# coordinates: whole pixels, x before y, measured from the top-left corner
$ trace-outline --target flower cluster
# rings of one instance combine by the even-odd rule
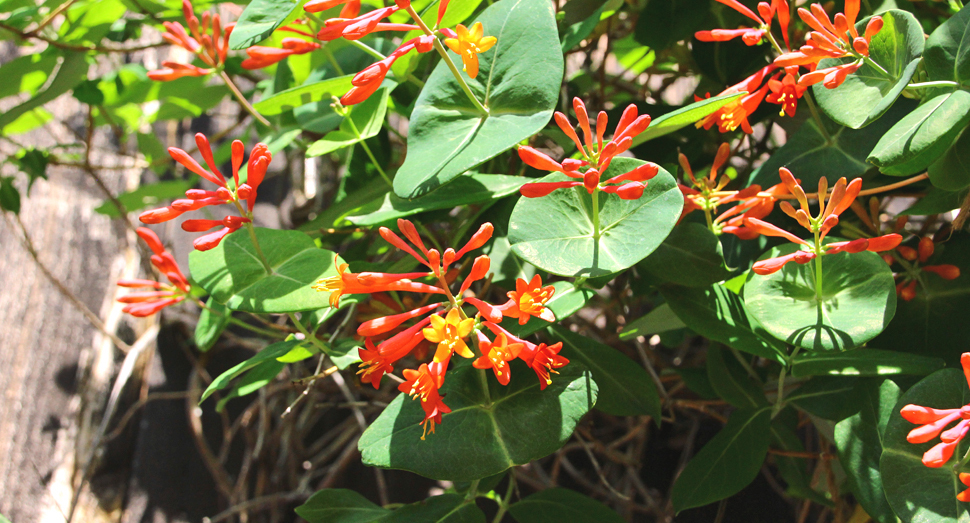
[[[188,295],[191,289],[186,278],[179,268],[173,256],[165,250],[158,236],[148,228],[140,227],[135,231],[147,245],[153,253],[151,260],[152,265],[171,282],[166,284],[151,280],[141,279],[122,279],[117,282],[118,286],[128,288],[150,288],[154,291],[133,292],[121,297],[118,301],[126,304],[122,311],[137,317],[145,317],[156,313],[163,308],[180,302]]]
[[[893,249],[901,243],[902,237],[894,233],[872,238],[860,238],[855,240],[829,243],[822,246],[823,239],[839,222],[839,215],[850,207],[860,192],[862,181],[860,177],[847,184],[845,177],[840,178],[829,194],[827,178],[822,177],[819,181],[817,197],[820,209],[816,216],[812,216],[809,208],[807,195],[792,174],[785,168],[780,168],[779,173],[783,183],[791,194],[795,196],[800,206],[798,210],[786,201],[780,203],[781,210],[795,220],[815,236],[814,245],[781,228],[753,217],[745,217],[744,224],[758,234],[785,238],[802,246],[808,250],[799,250],[787,255],[759,261],[753,265],[753,270],[756,274],[765,275],[776,272],[789,262],[804,264],[820,256],[842,252],[856,253],[864,251],[881,252]]]
[[[442,415],[450,412],[440,392],[452,354],[474,359],[473,366],[480,369],[492,369],[499,382],[505,385],[510,381],[509,361],[519,357],[536,372],[543,390],[551,381],[549,374],[568,363],[567,359],[558,355],[561,345],[534,344],[518,338],[498,325],[504,316],[517,318],[522,325],[534,316],[551,322],[555,317],[545,305],[555,292],[552,286],[543,287],[539,275],[528,283],[520,279],[516,284],[516,290],[508,293],[509,301],[495,306],[469,294],[471,284],[487,277],[491,260],[485,255],[477,257],[456,293],[452,294],[451,285],[458,277],[458,270],[450,268],[468,253],[483,246],[491,237],[494,227],[489,223],[484,224],[460,250],[446,249],[443,253],[433,248],[427,248],[411,221],[400,219],[397,227],[407,241],[386,227],[380,229],[381,236],[392,245],[412,256],[429,270],[421,272],[394,274],[369,272],[347,273],[347,264],[338,264],[338,276],[321,279],[313,285],[314,289],[330,293],[330,306],[337,307],[342,294],[371,294],[378,298],[383,292],[404,291],[425,294],[424,299],[411,310],[371,319],[361,323],[356,332],[364,338],[365,348],[359,351],[362,362],[358,372],[362,381],[378,388],[383,375],[392,371],[399,360],[418,351],[419,346],[429,343],[435,347],[431,361],[420,364],[417,370],[405,369],[403,373],[405,380],[399,387],[401,391],[420,399],[425,415],[422,439],[442,421]],[[412,280],[430,278],[432,285]],[[427,302],[438,295],[446,301]],[[489,340],[486,330],[495,336]]]
[[[242,142],[237,140],[232,143],[231,150],[232,173],[234,185],[230,188],[221,172],[216,167],[209,141],[202,133],[195,135],[198,148],[209,169],[204,168],[184,150],[170,146],[168,151],[174,160],[192,172],[217,185],[217,191],[194,189],[186,191],[186,198],[176,200],[166,207],[146,211],[139,216],[139,220],[147,224],[156,224],[171,220],[186,212],[209,206],[230,203],[235,205],[241,216],[226,215],[222,220],[200,219],[187,220],[182,223],[183,230],[190,232],[204,232],[219,226],[224,226],[219,231],[199,237],[192,243],[196,249],[202,251],[211,249],[218,245],[225,236],[252,221],[252,214],[259,186],[264,178],[272,157],[266,144],[258,143],[250,153],[246,174],[248,178],[241,184],[239,172],[244,160],[245,148]]]
[[[162,36],[169,43],[183,48],[198,56],[209,68],[203,68],[193,65],[170,61],[162,61],[163,68],[149,72],[147,77],[157,81],[169,81],[188,76],[204,76],[211,73],[224,64],[229,48],[228,44],[231,32],[235,24],[231,23],[223,26],[218,13],[212,15],[208,12],[203,13],[201,22],[195,14],[190,0],[182,0],[183,12],[189,31],[179,22],[164,22],[165,31]]]
[[[902,260],[887,254],[884,258],[890,265],[898,261],[903,267],[905,271],[896,275],[897,282],[896,291],[899,296],[906,301],[910,301],[915,298],[917,284],[920,280],[920,272],[933,273],[946,280],[952,280],[960,277],[960,269],[952,264],[923,265],[935,253],[935,242],[930,238],[924,237],[919,240],[917,248],[901,245],[896,248],[896,252]]]
[[[685,155],[679,154],[679,164],[691,182],[691,187],[679,184],[685,200],[681,218],[696,210],[704,211],[710,230],[717,235],[724,233],[733,234],[742,239],[752,239],[760,235],[744,225],[744,217],[761,219],[771,213],[778,196],[788,194],[784,184],[778,184],[763,192],[758,184],[739,191],[724,191],[731,178],[725,174],[718,177],[718,172],[730,157],[730,146],[726,143],[722,143],[717,152],[708,176],[697,178],[694,174]],[[715,217],[719,206],[735,203],[731,208]]]
[[[653,163],[646,163],[626,173],[601,181],[601,176],[608,168],[613,158],[632,147],[632,139],[647,129],[651,119],[649,115],[639,115],[636,106],[632,104],[623,111],[611,140],[603,143],[608,121],[607,113],[600,111],[597,116],[595,127],[595,141],[586,107],[580,98],[573,98],[573,108],[583,134],[582,142],[565,114],[556,111],[554,119],[560,128],[576,145],[583,159],[565,159],[560,163],[534,148],[526,146],[519,147],[518,154],[524,163],[539,170],[561,173],[577,181],[527,183],[519,189],[523,196],[532,198],[545,196],[558,189],[582,186],[591,194],[598,190],[608,193],[615,193],[621,198],[630,200],[640,198],[649,180],[659,172],[659,166]]]
[[[918,444],[929,442],[939,436],[940,442],[925,452],[922,461],[925,466],[933,468],[940,468],[951,458],[956,448],[970,429],[970,405],[966,405],[961,408],[945,409],[938,409],[910,404],[903,407],[900,412],[904,419],[920,426],[909,432],[906,439],[909,443]],[[970,384],[970,353],[962,353],[961,358],[961,366]],[[957,496],[960,501],[970,501],[970,488]],[[958,420],[957,424],[944,432],[943,428]],[[965,479],[966,474],[961,474],[961,480],[965,484],[970,485]]]
[[[741,82],[725,89],[718,95],[727,95],[748,92],[745,96],[726,105],[696,125],[708,129],[716,124],[721,132],[735,131],[739,126],[745,133],[751,134],[752,130],[747,119],[764,101],[781,106],[780,115],[795,116],[798,101],[809,86],[820,82],[827,88],[834,89],[843,83],[848,75],[857,71],[868,57],[870,40],[882,29],[883,23],[879,16],[873,16],[868,23],[863,35],[859,35],[855,25],[859,12],[860,0],[845,1],[845,13],[836,13],[833,21],[819,4],[811,4],[810,9],[798,8],[798,15],[811,29],[805,44],[795,51],[789,49],[789,6],[787,0],[774,0],[770,3],[760,1],[757,14],[736,0],[716,0],[756,22],[758,27],[728,30],[724,29],[696,32],[695,36],[700,42],[725,41],[740,37],[748,45],[757,45],[767,38],[779,54],[772,62]],[[784,51],[772,35],[771,22],[776,15],[788,52]],[[819,70],[817,66],[823,58],[853,58],[850,62]],[[802,66],[810,71],[802,75],[799,71]]]

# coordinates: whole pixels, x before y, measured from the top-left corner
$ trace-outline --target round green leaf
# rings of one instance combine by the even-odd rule
[[[907,85],[918,67],[924,43],[922,27],[912,14],[899,10],[890,10],[880,14],[884,23],[882,30],[872,38],[869,48],[870,58],[886,70],[882,72],[867,61],[858,71],[848,76],[839,88],[829,89],[820,83],[813,86],[813,93],[821,107],[830,118],[843,125],[856,129],[866,126],[886,112]],[[853,58],[823,59],[819,64],[819,69],[851,62]],[[863,33],[869,18],[856,23],[858,31]]]
[[[480,71],[474,80],[461,73],[476,97],[488,108],[489,115],[482,115],[465,95],[446,63],[439,63],[428,79],[416,102],[410,121],[407,157],[394,179],[394,192],[400,197],[410,199],[423,195],[540,131],[549,121],[558,98],[563,72],[563,59],[552,4],[543,0],[502,0],[487,8],[477,20],[483,24],[485,35],[498,37],[493,49],[479,55]],[[449,51],[452,61],[460,65],[460,56]]]
[[[671,175],[661,168],[657,176],[650,180],[641,198],[634,200],[624,200],[613,194],[598,193],[601,236],[598,241],[593,239],[592,198],[583,187],[560,189],[542,198],[521,198],[513,209],[509,225],[509,239],[516,255],[542,269],[555,274],[577,277],[595,277],[620,271],[630,267],[654,251],[668,235],[679,218],[683,203],[683,196]],[[646,162],[628,158],[615,158],[603,177],[604,179],[627,172]],[[541,181],[561,181],[568,178],[555,172]]]
[[[841,253],[823,256],[822,302],[817,301],[815,295],[815,261],[802,265],[792,262],[785,265],[783,269],[770,275],[762,276],[752,273],[744,287],[744,299],[747,310],[774,336],[805,349],[816,350],[844,350],[858,346],[873,338],[887,327],[895,312],[896,302],[895,286],[891,270],[879,256],[869,251],[855,254]],[[799,247],[794,244],[787,244],[770,250],[762,259],[790,254]]]
[[[967,47],[970,43],[970,9],[964,7],[956,14],[939,26],[926,40],[924,56],[925,67],[931,81],[947,80],[965,83],[970,79],[970,56],[967,52]]]
[[[958,369],[945,369],[928,376],[904,393],[894,408],[883,436],[883,451],[880,460],[881,479],[890,505],[896,514],[903,522],[950,523],[964,522],[968,519],[967,504],[956,501],[956,495],[966,488],[956,479],[952,464],[967,451],[968,442],[964,440],[958,447],[951,462],[940,468],[927,468],[921,461],[923,453],[938,442],[938,438],[924,444],[912,444],[906,441],[906,435],[918,426],[903,419],[899,413],[900,408],[908,403],[940,409],[959,408],[970,403],[970,393],[965,376]]]
[[[262,250],[273,270],[271,275],[266,272],[247,232],[240,230],[230,234],[216,247],[207,251],[193,251],[189,256],[191,276],[215,299],[233,310],[266,313],[281,313],[319,309],[329,306],[329,293],[314,290],[310,286],[319,279],[336,275],[333,252],[318,248],[306,234],[296,231],[256,228],[256,235]]]
[[[719,239],[705,226],[699,223],[688,222],[678,225],[655,251],[637,265],[654,277],[662,281],[690,287],[704,287],[726,279],[731,275],[726,264]]]
[[[577,422],[595,404],[598,388],[587,369],[574,361],[562,368],[545,390],[540,390],[539,383],[533,372],[517,360],[512,363],[512,382],[504,387],[488,376],[488,396],[483,392],[480,371],[468,365],[450,371],[442,388],[445,403],[452,409],[436,427],[436,432],[421,440],[423,412],[418,402],[403,394],[395,398],[360,438],[359,446],[364,464],[395,469],[405,469],[436,480],[466,481],[483,478],[543,457],[559,449],[569,438]]]

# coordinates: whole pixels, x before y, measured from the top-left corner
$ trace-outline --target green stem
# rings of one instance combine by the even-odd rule
[[[818,127],[820,132],[828,145],[834,145],[834,142],[825,125],[820,115],[811,95],[803,97],[810,110],[810,112]]]
[[[908,84],[905,89],[917,89],[935,87],[953,87],[958,88],[960,87],[960,83],[952,81],[930,81],[926,82],[920,82]]]
[[[367,45],[357,40],[347,40],[352,46],[356,47],[361,50],[370,55],[378,60],[383,60],[387,58],[387,57],[378,51]]]
[[[498,501],[499,507],[495,517],[492,523],[501,523],[502,520],[510,505],[509,501],[510,501],[514,490],[515,482],[514,470],[510,471],[508,480],[509,482],[506,491],[505,496]]]
[[[871,66],[875,68],[888,78],[895,78],[880,65],[869,57],[867,56],[862,56],[864,62]]]
[[[308,341],[323,353],[328,354],[329,352],[325,345],[315,336],[310,333],[296,317],[294,313],[286,313],[296,327],[304,337],[306,341]]]
[[[592,211],[593,215],[592,218],[594,230],[592,238],[596,241],[599,241],[600,235],[599,206],[598,199],[599,188],[597,187],[594,191],[592,195]]]
[[[776,417],[784,406],[784,386],[788,368],[800,349],[798,346],[794,346],[792,353],[786,358],[786,362],[782,368],[779,375],[777,394],[772,411],[772,418]]]
[[[819,307],[821,307],[823,299],[822,286],[822,279],[823,275],[822,270],[822,251],[819,231],[814,231],[814,244],[816,256],[815,259],[815,279],[816,299]]]
[[[704,209],[705,218],[706,218],[707,225],[710,231],[716,235],[718,234],[714,226],[712,217],[709,209]]]
[[[479,478],[475,480],[471,481],[468,491],[465,498],[465,502],[470,502],[474,500],[477,496],[477,490],[480,482]]]
[[[332,52],[328,46],[324,45],[322,49],[324,52],[324,54],[331,66],[333,66],[335,72],[340,76],[344,76],[345,74],[343,70],[340,66]]]
[[[225,83],[230,90],[245,110],[264,126],[273,128],[273,126],[266,118],[259,114],[237,87],[227,73],[223,69],[220,74]]]
[[[255,233],[255,229],[251,222],[247,222],[245,225],[255,249],[256,252],[264,268],[268,274],[272,275],[274,272],[259,244]]]
[[[393,184],[390,178],[382,168],[354,123],[352,116],[349,113],[345,118],[359,143],[371,161],[373,165],[377,170],[388,186],[393,187]]]
[[[488,110],[477,98],[472,92],[460,72],[437,37],[435,37],[433,43],[434,47],[450,69],[465,94],[481,114],[486,116],[489,114]],[[407,11],[412,17],[426,35],[434,36],[434,32],[430,29],[416,12],[413,7],[408,6]]]
[[[213,309],[201,300],[196,299],[196,304],[214,314],[226,317],[228,322],[232,323],[255,333],[274,338],[280,338],[283,333],[271,331],[267,329],[263,329],[249,324],[232,316],[231,311],[227,314],[221,311]]]

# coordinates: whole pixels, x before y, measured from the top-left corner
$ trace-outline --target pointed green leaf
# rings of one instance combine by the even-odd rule
[[[258,102],[253,106],[257,111],[265,116],[276,115],[309,103],[327,100],[334,96],[342,96],[352,87],[351,82],[354,75],[346,75],[288,89]]]
[[[678,512],[687,509],[702,506],[734,495],[750,483],[757,475],[767,454],[770,435],[770,408],[750,409],[737,409],[731,416],[726,426],[692,458],[674,484],[671,494],[671,499],[674,509]]]
[[[516,255],[544,270],[558,275],[595,277],[617,272],[630,267],[654,251],[663,241],[679,218],[683,203],[683,196],[671,175],[661,168],[658,174],[650,180],[641,198],[634,200],[624,200],[614,194],[597,193],[599,204],[600,236],[598,240],[593,238],[592,198],[584,188],[578,187],[557,190],[542,198],[521,198],[513,209],[509,225],[509,239]],[[629,171],[646,162],[628,158],[615,158],[603,176],[603,180]],[[568,179],[563,175],[555,173],[541,179],[547,182]]]
[[[479,55],[480,69],[475,80],[461,73],[474,94],[489,110],[488,116],[483,116],[465,95],[445,62],[439,63],[428,79],[417,100],[410,121],[407,157],[394,178],[394,192],[401,198],[412,199],[429,192],[540,131],[548,122],[558,99],[563,70],[563,61],[552,5],[542,0],[503,0],[488,7],[477,20],[483,24],[485,35],[498,37],[493,49]],[[452,61],[461,64],[459,56],[448,51]]]
[[[390,514],[389,510],[384,509],[371,502],[355,491],[347,489],[325,489],[315,493],[302,505],[296,508],[295,512],[309,523],[370,523]]]
[[[922,375],[926,375],[945,367],[944,360],[900,352],[874,349],[855,349],[838,353],[803,353],[796,356],[791,363],[791,376],[802,377],[822,375],[843,376]]]
[[[958,13],[947,20],[936,29],[927,39],[925,43],[924,59],[925,67],[930,79],[935,81],[944,80],[956,81],[962,84],[970,83],[970,34],[970,9],[964,7]]]
[[[815,261],[804,265],[789,262],[779,271],[765,276],[752,274],[744,285],[744,300],[747,310],[775,337],[805,349],[816,350],[844,350],[862,345],[884,330],[894,315],[896,307],[895,284],[891,270],[878,254],[867,251],[855,254],[843,253],[825,255],[822,260],[822,303],[816,300]],[[791,243],[773,249],[764,255],[762,260],[789,254],[798,249],[798,245]]]
[[[970,185],[970,133],[964,128],[946,152],[928,167],[929,178],[934,187],[952,191],[960,191]]]
[[[298,9],[302,2],[298,0],[252,0],[245,8],[239,18],[230,36],[229,43],[230,48],[234,50],[242,50],[259,43],[267,38],[290,17],[291,13]]]
[[[740,98],[747,93],[742,93],[722,95],[701,100],[660,116],[653,120],[647,130],[632,139],[634,146],[676,131],[695,123],[712,114],[728,104]]]
[[[403,506],[381,519],[379,523],[485,523],[485,516],[475,503],[465,500],[463,496],[456,494],[446,494],[438,496],[431,497],[423,501]]]
[[[559,449],[571,435],[576,423],[596,402],[598,388],[588,371],[581,364],[573,362],[560,369],[545,390],[540,390],[539,383],[532,371],[515,360],[511,366],[512,379],[509,386],[502,386],[491,377],[487,378],[488,396],[483,393],[480,371],[468,365],[450,371],[441,392],[452,412],[444,415],[434,434],[429,434],[422,440],[423,409],[405,393],[396,397],[362,435],[359,444],[363,462],[368,465],[407,470],[433,479],[459,481],[480,479],[545,456]]]
[[[889,504],[884,491],[879,465],[883,450],[883,434],[901,394],[899,387],[888,379],[879,384],[876,380],[861,389],[861,411],[835,425],[835,442],[842,467],[846,474],[849,488],[855,497],[870,516],[879,523],[897,523],[896,516]]]
[[[719,397],[731,404],[738,407],[762,407],[768,404],[764,392],[763,387],[752,379],[730,351],[723,350],[713,345],[708,348],[706,366],[708,379],[712,387]]]
[[[212,348],[228,324],[232,311],[210,296],[206,303],[206,307],[202,309],[194,334],[194,340],[200,352],[206,352]]]
[[[209,251],[192,251],[189,256],[189,266],[194,279],[217,300],[234,310],[251,312],[280,313],[319,309],[329,306],[329,292],[316,291],[310,287],[316,280],[337,275],[333,252],[317,248],[312,239],[302,232],[256,228],[256,235],[261,248],[273,271],[271,275],[267,273],[246,230],[239,230],[226,236],[219,245]]]
[[[673,311],[667,302],[656,307],[646,315],[628,323],[621,332],[619,336],[621,340],[626,340],[633,337],[646,336],[683,328],[686,326]]]
[[[383,126],[390,88],[382,88],[378,92],[359,104],[351,106],[347,109],[348,114],[341,123],[339,129],[331,132],[309,146],[306,152],[306,157],[314,157],[330,153],[355,144],[377,135]],[[356,134],[352,125],[356,127]]]
[[[275,343],[268,346],[259,352],[254,356],[222,373],[216,378],[212,382],[205,390],[200,399],[200,403],[206,399],[212,394],[217,391],[225,388],[235,378],[264,362],[271,361],[283,356],[300,344],[300,340],[292,340]]]

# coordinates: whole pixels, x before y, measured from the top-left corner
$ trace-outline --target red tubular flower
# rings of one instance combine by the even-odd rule
[[[422,364],[418,370],[404,369],[405,382],[400,384],[398,388],[401,392],[409,394],[412,398],[419,397],[421,401],[421,406],[425,413],[425,418],[422,422],[424,429],[421,439],[424,440],[429,430],[433,434],[435,430],[435,424],[442,423],[442,414],[451,412],[450,408],[444,404],[438,390],[445,377],[434,372],[428,364]]]
[[[433,48],[434,37],[430,35],[425,35],[410,40],[403,44],[386,58],[371,65],[359,72],[351,81],[352,89],[343,95],[340,100],[342,105],[352,105],[364,101],[378,89],[395,61],[409,52],[413,49],[420,53],[426,52]]]
[[[122,311],[137,317],[145,317],[156,313],[163,308],[177,303],[185,299],[191,290],[187,280],[178,267],[173,257],[166,252],[158,236],[148,228],[140,227],[135,231],[154,254],[151,258],[152,264],[170,281],[169,285],[150,280],[136,279],[124,279],[117,282],[118,286],[128,288],[139,288],[150,287],[155,291],[129,293],[117,300],[126,304]]]
[[[777,0],[769,4],[765,2],[759,3],[758,8],[761,17],[736,0],[716,0],[758,23],[758,28],[749,28],[743,27],[735,30],[717,29],[709,31],[701,31],[694,33],[697,39],[704,42],[725,41],[740,37],[746,45],[751,46],[759,44],[769,29],[776,10],[779,6]],[[781,0],[785,15],[785,21],[782,25],[782,30],[787,44],[787,17],[788,11],[787,2]]]
[[[225,236],[251,222],[257,189],[272,159],[272,155],[265,144],[257,144],[250,153],[248,169],[248,183],[239,186],[239,169],[242,165],[245,149],[241,141],[234,141],[231,147],[233,176],[236,188],[229,189],[223,175],[217,168],[208,139],[199,132],[195,137],[199,151],[209,169],[203,167],[185,151],[173,146],[167,150],[175,161],[194,173],[218,186],[216,191],[193,189],[186,191],[186,199],[175,200],[170,206],[143,212],[138,219],[147,224],[156,224],[171,220],[186,212],[199,209],[206,206],[233,203],[244,216],[226,216],[221,220],[187,220],[182,226],[183,230],[194,232],[206,231],[221,224],[224,228],[196,239],[194,245],[196,249],[202,251],[211,249],[218,245]],[[248,206],[241,206],[244,200]]]
[[[910,404],[903,407],[900,412],[903,418],[910,422],[921,426],[914,429],[907,435],[907,441],[916,444],[929,442],[939,436],[940,442],[925,452],[922,461],[925,466],[933,468],[940,468],[949,460],[957,446],[970,430],[970,405],[966,405],[961,408],[947,409],[938,409]],[[965,375],[970,384],[970,353],[962,353],[961,358],[961,364]],[[957,495],[960,501],[970,501],[970,492],[965,491]],[[961,474],[960,480],[969,486],[967,475]],[[957,420],[961,420],[950,429],[943,431],[945,427]]]
[[[252,46],[246,50],[249,58],[243,61],[241,66],[246,69],[259,69],[276,63],[291,55],[298,54],[305,54],[320,48],[320,44],[314,42],[310,42],[297,38],[283,38],[281,49],[262,46]]]
[[[158,70],[148,71],[147,76],[151,79],[157,81],[169,81],[188,76],[193,77],[205,76],[213,71],[212,69],[204,69],[193,65],[180,63],[172,61],[162,61],[163,68]]]
[[[537,274],[528,282],[521,278],[516,279],[516,290],[508,292],[509,301],[501,307],[503,315],[518,319],[520,325],[526,324],[529,318],[534,316],[553,323],[556,319],[551,310],[545,307],[545,303],[549,301],[555,292],[555,288],[551,286],[542,287],[541,276]]]
[[[162,35],[165,40],[172,44],[183,48],[198,56],[211,69],[204,69],[188,64],[184,64],[168,61],[163,63],[163,69],[149,72],[148,77],[157,81],[168,81],[187,76],[204,76],[225,62],[228,51],[228,42],[234,24],[228,24],[223,27],[219,14],[203,13],[202,22],[196,17],[190,0],[182,0],[183,12],[189,31],[178,22],[162,22],[166,30]]]
[[[497,336],[504,336],[510,343],[522,344],[522,348],[518,351],[517,357],[527,364],[537,375],[540,381],[540,390],[544,390],[551,382],[550,373],[557,373],[555,369],[561,368],[569,363],[568,359],[558,354],[562,347],[562,342],[549,346],[544,343],[537,345],[521,339],[515,336],[495,323],[483,321],[483,325]]]
[[[961,273],[959,268],[951,264],[929,265],[923,265],[935,253],[935,244],[930,237],[922,237],[919,242],[917,249],[906,246],[896,246],[896,252],[905,260],[912,263],[901,262],[905,265],[905,271],[895,275],[897,282],[896,289],[897,295],[906,301],[910,301],[916,297],[918,283],[922,284],[919,274],[924,273],[932,273],[946,280],[952,280],[958,278]],[[885,260],[891,265],[896,260],[889,254]]]
[[[818,245],[812,245],[793,234],[769,223],[753,217],[746,217],[743,224],[756,233],[768,236],[782,237],[808,248],[808,251],[800,251],[784,256],[756,262],[752,268],[755,273],[761,275],[771,274],[779,270],[788,262],[806,263],[817,256],[842,252],[854,253],[864,251],[880,252],[893,249],[901,242],[902,238],[899,234],[890,234],[874,238],[832,243],[825,245],[821,243],[830,230],[839,222],[839,215],[851,206],[861,189],[862,181],[858,178],[847,184],[844,177],[839,179],[829,194],[827,179],[823,177],[819,179],[818,196],[820,210],[817,216],[812,216],[809,208],[807,195],[791,173],[783,167],[779,171],[782,182],[799,203],[800,209],[796,210],[786,201],[780,204],[781,210],[794,219],[801,225],[817,236]]]
[[[781,80],[774,78],[768,81],[768,86],[772,93],[767,95],[766,101],[770,103],[781,105],[780,116],[786,114],[792,118],[795,114],[798,100],[802,97],[807,87],[803,86],[797,84],[795,77],[791,74],[785,73]]]
[[[573,140],[584,160],[567,159],[560,163],[531,147],[525,146],[519,147],[518,154],[524,163],[539,170],[563,173],[577,181],[547,182],[536,182],[523,185],[519,192],[526,197],[542,197],[558,189],[582,186],[592,195],[598,190],[619,195],[622,199],[635,199],[641,196],[648,180],[659,172],[659,166],[649,163],[601,182],[601,174],[607,170],[613,158],[630,148],[634,137],[646,130],[650,122],[649,115],[639,115],[636,106],[632,104],[624,110],[611,140],[604,144],[605,131],[608,121],[606,113],[601,111],[597,116],[595,140],[585,104],[578,98],[574,98],[573,108],[583,134],[582,142],[565,114],[556,111],[555,121],[565,134]],[[585,168],[585,173],[579,170]]]
[[[365,339],[365,349],[358,350],[362,361],[357,374],[361,375],[361,380],[365,383],[370,382],[377,390],[383,374],[393,372],[393,363],[408,355],[416,346],[424,340],[422,329],[431,321],[430,316],[386,340],[375,347],[369,338]]]

